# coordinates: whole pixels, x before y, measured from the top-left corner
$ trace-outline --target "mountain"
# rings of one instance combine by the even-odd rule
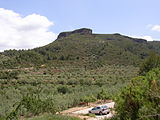
[[[8,59],[1,60],[2,64],[6,64],[7,60],[7,64],[11,64],[10,66],[14,65],[17,66],[17,64],[22,66],[26,65],[27,66],[40,65],[45,64],[59,66],[69,65],[80,66],[97,67],[102,66],[106,64],[132,65],[138,66],[151,52],[156,52],[154,53],[160,54],[160,42],[158,41],[149,42],[143,39],[139,39],[130,37],[116,33],[117,34],[98,34],[92,33],[92,30],[87,28],[81,28],[83,29],[78,29],[73,31],[65,32],[60,33],[57,39],[51,43],[45,46],[37,48],[30,50],[18,50],[20,51],[12,50],[6,51],[2,53],[0,57],[2,56]]]

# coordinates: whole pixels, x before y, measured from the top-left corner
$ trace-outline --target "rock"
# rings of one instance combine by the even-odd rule
[[[139,38],[134,38],[126,36],[122,36],[129,39],[135,42],[142,43],[147,43],[147,40]]]
[[[116,33],[113,35],[122,36],[120,35],[122,34]]]
[[[91,35],[92,34],[92,30],[87,28],[80,28],[82,29],[78,29],[70,32],[63,32],[58,35],[58,38],[66,37],[72,34],[76,34],[85,35]]]
[[[147,43],[147,40],[143,39],[137,39],[139,38],[135,39],[137,38],[133,39],[133,41],[140,43]]]
[[[72,34],[71,32],[62,32],[58,35],[58,39],[64,37],[66,37]]]

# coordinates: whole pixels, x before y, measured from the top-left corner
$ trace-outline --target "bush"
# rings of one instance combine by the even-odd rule
[[[28,119],[26,120],[81,120],[79,118],[67,116],[61,115],[51,115],[53,114],[49,115],[51,114],[47,114],[45,115],[36,117]]]
[[[154,53],[152,53],[146,60],[142,65],[140,68],[140,72],[138,72],[142,75],[143,75],[148,72],[154,68],[156,68],[160,67],[160,56],[159,56]]]
[[[109,99],[109,95],[102,89],[97,95],[97,99],[105,100]]]
[[[17,71],[0,71],[0,79],[18,79],[19,72]]]
[[[27,114],[31,116],[39,115],[41,113],[46,113],[44,112],[50,113],[54,113],[52,114],[56,113],[57,109],[55,106],[55,105],[52,99],[49,98],[44,100],[40,99],[40,97],[36,94],[32,94],[33,93],[29,94],[25,95],[27,96],[23,96],[22,100],[19,103],[15,104],[15,109],[13,109],[13,111],[8,115],[6,119],[8,120],[17,119],[18,119],[18,116],[22,114],[21,111],[23,111],[25,108],[25,113],[26,111],[25,115],[27,115]]]
[[[154,117],[159,114],[160,110],[160,102],[159,104],[160,98],[160,69],[153,69],[153,70],[149,72],[144,76],[140,76],[133,79],[130,85],[123,89],[121,93],[116,101],[117,105],[116,107],[117,115],[118,117],[115,119],[126,120],[132,120],[141,119],[150,120],[155,119]]]
[[[83,102],[87,103],[87,106],[89,102],[95,102],[97,100],[95,96],[91,95],[92,96],[83,96],[85,97],[81,98],[81,102]]]
[[[71,92],[69,88],[66,86],[61,86],[57,88],[58,92],[63,94],[70,93]]]

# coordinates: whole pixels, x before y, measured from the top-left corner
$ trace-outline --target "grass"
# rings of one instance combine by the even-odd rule
[[[94,69],[87,69],[79,67],[68,66],[68,67],[51,68],[29,69],[21,69],[19,74],[18,79],[8,79],[10,80],[2,79],[0,81],[0,117],[4,117],[11,113],[19,103],[23,99],[21,98],[29,93],[39,96],[39,98],[42,102],[49,100],[54,104],[56,111],[60,111],[78,105],[81,101],[84,96],[92,96],[97,97],[97,94],[103,89],[105,90],[111,99],[119,92],[121,88],[122,88],[130,82],[130,79],[137,75],[138,68],[131,66],[124,66],[108,65],[100,68]],[[27,112],[24,108],[18,113],[22,115],[28,116],[29,112]]]
[[[97,117],[96,116],[95,114],[87,113],[89,114],[85,114],[85,116],[93,117]]]
[[[67,116],[61,115],[54,115],[46,114],[48,115],[44,115],[36,117],[25,119],[26,120],[81,120],[79,118]]]

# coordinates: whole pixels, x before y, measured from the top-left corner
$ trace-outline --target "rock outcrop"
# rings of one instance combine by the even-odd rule
[[[92,30],[87,28],[80,28],[82,29],[78,29],[73,31],[67,32],[63,32],[58,35],[58,38],[66,37],[72,34],[76,34],[87,35],[91,35],[92,34]]]
[[[135,42],[142,43],[147,43],[147,40],[139,38],[134,38],[126,36],[124,36],[124,37],[129,39]]]

